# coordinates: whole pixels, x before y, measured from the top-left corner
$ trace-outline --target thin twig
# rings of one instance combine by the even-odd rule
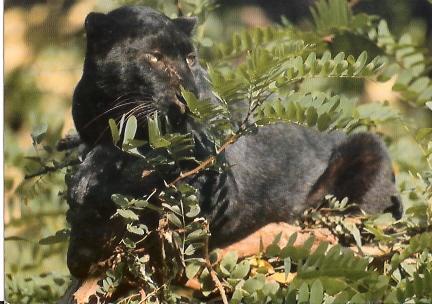
[[[152,296],[157,294],[161,289],[166,287],[166,284],[164,284],[155,289],[150,293],[143,298],[139,303],[140,304],[145,303],[147,300],[148,299]]]
[[[210,166],[213,165],[216,160],[217,155],[224,151],[228,146],[232,144],[237,140],[239,136],[239,132],[237,132],[237,133],[233,135],[216,151],[216,155],[211,156],[201,163],[198,166],[191,170],[180,174],[174,181],[169,184],[169,186],[175,185],[178,181],[182,180],[188,177],[196,174]]]
[[[225,293],[224,287],[222,285],[216,273],[211,266],[207,266],[208,269],[210,273],[212,279],[219,291],[222,299],[222,301],[224,304],[228,304],[229,303],[227,297]]]
[[[139,293],[135,293],[137,294],[133,294],[125,298],[121,299],[118,303],[119,304],[125,303],[126,304],[130,302],[131,299],[132,301],[132,298],[138,297],[142,294]]]
[[[218,277],[216,272],[214,270],[210,260],[209,253],[209,242],[208,225],[206,222],[205,229],[207,232],[205,239],[204,254],[206,263],[206,267],[208,270],[212,279],[220,293],[222,300],[223,304],[227,304],[229,303],[223,286]]]
[[[25,175],[24,179],[30,179],[38,176],[43,175],[50,173],[55,172],[64,168],[71,166],[80,164],[80,160],[78,159],[74,159],[51,167],[46,166],[44,167],[40,170],[34,173]]]

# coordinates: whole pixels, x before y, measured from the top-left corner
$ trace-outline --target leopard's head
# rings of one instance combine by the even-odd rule
[[[87,47],[83,75],[74,93],[73,116],[76,128],[82,139],[87,145],[94,145],[111,140],[108,124],[109,117],[118,120],[124,115],[129,116],[133,115],[138,119],[139,127],[137,137],[146,138],[147,117],[156,111],[167,117],[171,124],[176,125],[180,128],[184,120],[186,107],[180,95],[181,86],[197,95],[202,94],[200,84],[204,73],[199,65],[196,50],[191,41],[191,35],[196,24],[196,19],[192,17],[183,17],[172,19],[150,8],[137,6],[127,6],[115,10],[107,14],[91,13],[86,17],[85,26],[87,37]]]

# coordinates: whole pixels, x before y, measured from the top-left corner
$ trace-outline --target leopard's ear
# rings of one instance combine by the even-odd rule
[[[85,20],[85,28],[87,35],[87,37],[93,39],[93,38],[102,37],[106,35],[111,33],[113,26],[113,20],[108,16],[102,13],[98,13],[92,12],[88,14]]]
[[[191,36],[196,26],[198,19],[197,17],[179,17],[175,19],[173,19],[174,24],[182,31],[189,36]]]

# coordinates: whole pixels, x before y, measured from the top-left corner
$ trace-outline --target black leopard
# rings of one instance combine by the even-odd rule
[[[86,20],[87,46],[83,75],[75,91],[73,101],[73,118],[79,135],[90,151],[76,171],[68,180],[68,218],[72,228],[71,240],[68,255],[68,264],[72,274],[78,277],[85,276],[92,264],[109,254],[108,244],[119,225],[113,224],[109,217],[116,211],[110,196],[115,193],[142,197],[155,187],[163,187],[163,179],[175,178],[178,171],[162,178],[154,175],[143,178],[142,174],[145,164],[135,157],[125,153],[113,146],[108,126],[108,118],[118,119],[123,115],[135,115],[140,122],[137,137],[147,139],[146,118],[156,111],[167,116],[175,131],[192,133],[195,137],[197,158],[202,159],[214,152],[214,145],[194,122],[180,94],[180,88],[184,87],[202,99],[210,98],[216,102],[204,71],[199,64],[197,51],[192,43],[191,37],[196,21],[193,17],[171,19],[148,7],[126,6],[106,14],[90,13]],[[322,133],[299,125],[278,123],[259,128],[256,133],[243,136],[220,155],[228,166],[223,172],[208,170],[189,178],[188,182],[198,189],[202,216],[209,220],[211,232],[211,248],[230,244],[246,236],[268,223],[282,221],[291,222],[298,218],[306,208],[319,205],[329,192],[340,199],[347,197],[369,213],[391,212],[395,218],[401,218],[402,208],[395,185],[390,159],[384,144],[377,136],[369,133],[361,133],[348,136],[339,132]],[[150,215],[142,221],[155,225],[155,219]]]

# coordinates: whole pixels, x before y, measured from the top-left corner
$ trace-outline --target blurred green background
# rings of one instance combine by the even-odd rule
[[[5,207],[4,211],[6,272],[16,288],[26,286],[28,293],[32,292],[28,278],[32,278],[32,283],[41,285],[46,277],[43,273],[57,278],[59,289],[51,289],[46,292],[59,293],[68,281],[62,281],[68,273],[66,265],[66,243],[51,245],[40,245],[38,241],[66,227],[65,217],[66,203],[62,197],[64,190],[64,174],[53,174],[24,181],[25,174],[38,164],[28,156],[38,156],[42,151],[42,146],[33,146],[30,134],[36,126],[49,125],[45,145],[53,145],[57,139],[72,131],[71,103],[74,86],[80,78],[84,54],[85,40],[82,24],[87,14],[92,11],[108,11],[119,5],[119,1],[109,0],[6,0],[4,20],[5,84]],[[205,39],[200,41],[202,52],[210,60],[210,50],[214,43],[229,38],[231,33],[245,27],[264,26],[275,22],[294,23],[306,28],[310,26],[308,7],[313,0],[274,0],[238,1],[225,0],[216,2],[219,6],[206,20],[203,28]],[[388,21],[392,31],[396,34],[409,32],[417,43],[426,45],[430,52],[432,45],[432,5],[426,0],[367,0],[363,1],[352,1],[353,9],[379,15]],[[386,131],[397,133],[390,147],[400,183],[409,170],[415,172],[424,166],[421,151],[411,138],[399,128],[395,127]],[[419,126],[431,126],[431,116],[423,111],[418,111],[399,101],[398,96],[391,91],[392,83],[379,83],[367,82],[362,88],[362,102],[387,100],[411,118]],[[175,1],[167,1],[165,11],[169,11]],[[158,1],[140,1],[144,3],[155,3]],[[281,19],[281,13],[287,17]],[[363,46],[352,46],[359,49]]]

